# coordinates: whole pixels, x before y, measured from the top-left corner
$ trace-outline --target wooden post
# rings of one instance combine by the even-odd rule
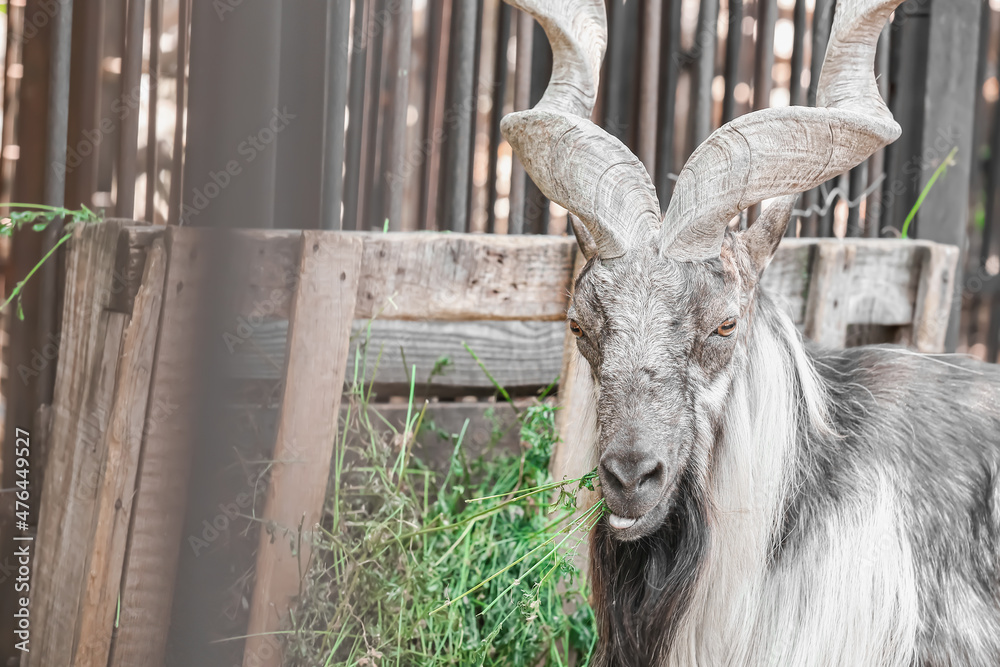
[[[125,313],[109,312],[120,223],[114,222],[78,230],[68,257],[67,284],[63,312],[63,331],[59,343],[59,358],[52,411],[52,426],[38,524],[37,544],[31,586],[32,651],[25,654],[27,667],[70,664],[73,655],[77,613],[86,561],[81,557],[90,543],[96,492],[103,458],[103,438],[110,412],[122,333],[128,317]]]
[[[820,344],[828,347],[843,348],[846,342],[849,305],[848,301],[850,286],[844,275],[853,260],[854,248],[838,241],[820,241],[816,245],[805,315],[804,330],[805,335]]]
[[[107,667],[132,510],[132,503],[146,417],[151,375],[159,328],[166,264],[165,248],[162,240],[155,240],[147,258],[141,288],[136,298],[131,321],[125,331],[121,359],[118,369],[115,396],[104,441],[105,455],[96,502],[93,537],[86,549],[88,566],[79,611],[78,633],[79,639],[73,663],[74,667]]]
[[[949,292],[954,289],[954,284],[960,252],[957,247],[936,244],[923,249],[920,275],[914,309],[914,318],[912,328],[911,343],[919,352],[930,353],[941,353],[945,348],[951,309],[951,296]]]
[[[109,667],[129,667],[136,665],[162,666],[164,662],[179,554],[181,547],[190,470],[193,414],[191,378],[197,351],[192,339],[199,322],[202,291],[207,264],[205,253],[199,253],[200,230],[171,226],[167,232],[168,265],[163,298],[162,320],[153,368],[137,487],[132,510],[134,517],[122,573],[119,622]]]
[[[272,634],[286,619],[289,606],[300,590],[301,576],[307,571],[311,550],[312,530],[321,518],[338,427],[338,418],[359,281],[363,243],[360,239],[342,235],[303,233],[299,279],[290,317],[285,384],[271,476],[264,512],[265,527],[262,531],[244,660],[245,667],[281,664],[280,649]]]

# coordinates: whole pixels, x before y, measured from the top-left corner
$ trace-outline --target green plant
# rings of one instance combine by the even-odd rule
[[[24,319],[21,297],[25,285],[54,253],[71,238],[76,227],[82,224],[100,222],[100,217],[84,205],[79,211],[39,204],[13,203],[4,205],[11,208],[29,209],[20,211],[11,211],[7,220],[0,224],[0,237],[10,237],[17,230],[26,225],[31,225],[33,231],[42,232],[58,219],[64,219],[65,223],[60,237],[26,275],[22,280],[17,283],[9,296],[0,306],[1,311],[11,303],[16,301],[18,319]]]
[[[908,235],[909,226],[925,200],[931,189],[940,176],[946,173],[947,167],[956,165],[954,159],[958,151],[957,145],[948,154],[932,175],[922,190],[913,206],[905,218],[901,233],[901,238],[906,239]]]
[[[292,629],[288,633],[286,654],[289,664],[313,667],[415,665],[428,667],[482,665],[534,667],[544,665],[586,664],[596,641],[595,620],[587,601],[586,582],[571,558],[603,511],[602,502],[582,511],[576,510],[575,487],[594,488],[596,473],[564,482],[553,482],[547,468],[557,437],[554,424],[555,406],[540,399],[518,413],[522,444],[519,451],[472,456],[466,449],[467,422],[450,440],[452,448],[447,470],[432,471],[413,454],[414,443],[424,434],[441,433],[427,415],[427,405],[414,406],[411,377],[411,397],[402,428],[396,428],[371,408],[372,387],[363,385],[367,363],[362,344],[355,359],[354,382],[349,392],[346,425],[338,443],[324,525]]]

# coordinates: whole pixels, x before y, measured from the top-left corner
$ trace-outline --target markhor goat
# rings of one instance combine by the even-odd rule
[[[1000,664],[1000,370],[958,358],[922,356],[899,348],[859,348],[835,353],[804,345],[788,316],[761,289],[759,280],[788,224],[794,195],[852,168],[901,132],[879,95],[873,75],[874,43],[899,0],[839,0],[818,91],[818,106],[760,110],[727,123],[695,151],[681,173],[664,219],[646,171],[625,146],[589,121],[606,40],[605,0],[514,0],[544,26],[555,53],[552,80],[537,107],[506,116],[502,131],[541,190],[576,216],[574,227],[589,262],[578,279],[569,322],[595,379],[599,466],[603,495],[612,513],[598,524],[592,537],[591,574],[600,635],[595,664],[622,666],[876,666],[995,667]],[[749,206],[774,198],[745,233],[730,232],[728,222]]]

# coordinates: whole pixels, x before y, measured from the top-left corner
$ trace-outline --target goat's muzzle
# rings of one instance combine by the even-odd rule
[[[620,452],[607,452],[602,456],[599,467],[599,472],[604,498],[612,513],[608,523],[617,530],[625,530],[632,527],[636,522],[658,505],[663,495],[667,482],[666,463],[654,455],[643,455],[633,449]]]

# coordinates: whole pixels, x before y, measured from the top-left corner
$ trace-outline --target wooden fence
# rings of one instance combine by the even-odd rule
[[[212,231],[111,221],[79,231],[68,254],[62,341],[54,402],[40,414],[32,446],[46,451],[31,596],[32,650],[26,657],[28,667],[209,664],[242,659],[245,666],[280,664],[280,645],[273,633],[282,629],[308,563],[313,526],[321,523],[346,376],[354,366],[352,330],[376,317],[381,336],[445,326],[455,337],[432,340],[405,337],[406,362],[423,374],[439,353],[457,356],[465,333],[496,329],[476,339],[476,352],[502,374],[513,359],[513,383],[548,384],[563,366],[561,429],[566,435],[586,424],[573,395],[582,378],[576,346],[563,324],[574,272],[581,267],[573,240],[560,237],[383,234],[307,231],[245,231],[228,233],[224,241],[242,272],[224,310],[227,324],[211,335],[233,354],[226,379],[242,386],[264,377],[283,388],[259,455],[268,461],[268,475],[246,482],[227,503],[205,502],[197,470],[212,447],[232,466],[227,442],[198,440],[200,367],[206,342],[197,336],[213,271]],[[785,301],[796,324],[828,344],[843,345],[858,327],[933,353],[943,348],[958,253],[954,248],[923,241],[785,239],[767,273],[766,286]],[[248,575],[228,570],[224,576],[241,581],[247,607],[220,629],[219,600],[208,596],[185,608],[198,593],[199,554],[219,550],[228,558],[252,541]],[[502,334],[509,326],[552,330],[548,337],[525,336],[513,351]],[[270,402],[247,402],[253,422],[263,421]],[[214,619],[183,635],[188,612]],[[458,363],[453,369],[460,383],[485,386]],[[562,451],[555,456],[565,470],[587,463]],[[448,370],[424,395],[450,387]],[[403,379],[387,366],[389,387]],[[250,361],[253,355],[268,360],[265,367]]]

